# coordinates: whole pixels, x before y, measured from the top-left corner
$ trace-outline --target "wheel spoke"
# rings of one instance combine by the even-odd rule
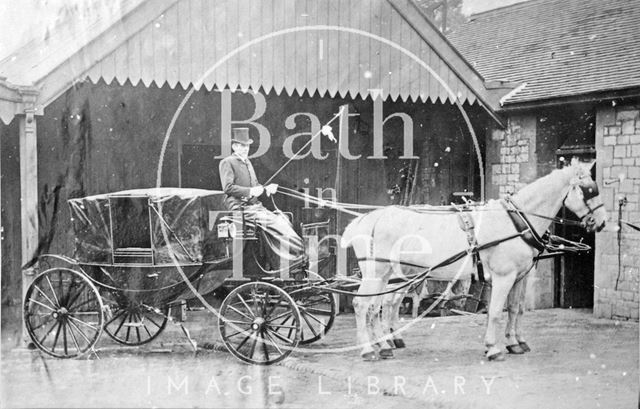
[[[67,304],[67,308],[70,309],[71,309],[72,306],[82,294],[82,290],[86,287],[86,283],[84,282],[82,282],[80,287],[78,288],[78,292],[75,294],[73,299],[68,300]],[[71,295],[71,289],[69,289],[69,295]]]
[[[311,318],[317,322],[324,326],[326,325],[325,322],[319,319],[312,314],[306,313],[308,314],[301,314],[305,317],[307,316]]]
[[[251,315],[253,317],[249,317],[245,315],[246,317],[252,320],[256,317],[255,313],[253,311],[242,297],[240,293],[239,293],[235,295],[237,296],[237,297],[242,303]],[[243,315],[240,311],[229,305],[229,309],[230,308],[234,309],[237,312]],[[257,300],[258,299],[254,298],[254,305]]]
[[[50,318],[46,320],[37,326],[32,328],[32,330],[34,333],[39,329],[50,323],[52,320],[53,319],[50,314],[47,313],[47,314],[38,318],[43,318],[48,317]],[[55,325],[55,319],[54,321],[54,327]],[[29,314],[32,316],[33,316],[33,314]]]
[[[275,317],[270,319],[271,322],[273,322],[283,317],[287,316],[291,316],[292,313],[289,309],[281,314]],[[285,322],[284,320],[283,323]]]
[[[129,341],[131,326],[132,325],[127,325],[126,337],[125,341]],[[128,324],[131,324],[132,322],[132,314],[131,312],[128,316]]]
[[[95,327],[83,321],[76,318],[71,315],[69,315],[68,318],[86,326],[94,330],[94,331],[98,331],[98,328]]]
[[[128,312],[125,311],[125,315],[114,333],[114,336],[118,336],[117,335],[121,329],[128,317]]]
[[[136,334],[139,344],[141,341],[140,333],[139,329],[139,326],[135,326]],[[136,311],[135,315],[138,323],[139,323],[142,325],[144,325],[140,316]]]
[[[253,342],[250,350],[249,357],[250,359],[253,358],[258,340],[256,335],[255,334],[252,334],[251,338],[253,338]]]
[[[251,338],[252,334],[250,334],[237,346],[236,350],[239,351],[246,342]]]
[[[265,341],[264,336],[264,332],[263,330],[260,334],[261,338],[262,338],[261,342],[263,347],[263,351],[265,355],[265,359],[268,363],[269,359],[269,356],[267,344]]]
[[[269,327],[285,328],[290,329],[294,329],[298,328],[296,326],[292,326],[279,324],[268,324]]]
[[[310,308],[304,308],[304,311],[308,312],[312,312],[318,314],[327,315],[331,315],[331,311],[329,310],[325,310]]]
[[[44,341],[53,330],[56,326],[57,323],[59,327],[59,322],[55,321],[54,322],[51,328],[40,338],[39,343],[42,345]],[[54,348],[55,346],[55,341],[54,343]]]
[[[238,325],[251,325],[252,323],[253,322],[240,321],[236,320],[232,320],[224,318],[223,318],[225,323],[233,324]]]
[[[53,297],[56,302],[56,303],[52,305],[57,306],[59,307],[60,305],[59,301],[56,295],[55,291],[51,282],[48,276],[49,275],[45,275],[45,278],[50,288],[51,288]]]
[[[29,301],[33,302],[45,308],[50,310],[51,311],[55,312],[56,310],[36,300],[32,298],[30,298]]]
[[[91,342],[84,332],[74,323],[70,321],[69,320],[69,324],[73,326],[80,334],[85,340],[88,344],[90,347],[91,343]]]
[[[74,344],[79,354],[82,350],[79,345],[76,337],[70,325],[69,327],[69,332],[73,341]],[[71,324],[71,322],[68,323]]]
[[[39,291],[44,298],[55,308],[59,308],[58,304],[54,303],[44,292],[44,291],[40,289],[37,285],[34,284],[34,288]],[[30,299],[33,300],[33,298]],[[42,303],[41,305],[43,305]]]
[[[315,337],[319,335],[316,331],[313,326],[310,322],[307,317],[307,314],[302,313],[301,315],[311,331]]]
[[[240,330],[231,334],[225,334],[227,338],[230,338],[237,335],[242,334],[242,335],[246,335],[250,336],[250,333],[245,330]]]
[[[282,355],[284,354],[280,348],[279,347],[277,343],[270,334],[266,331],[264,331],[264,335],[265,335],[268,337],[270,342],[278,352],[281,356]]]
[[[105,323],[105,327],[106,326],[110,324],[114,321],[119,317],[126,313],[126,310],[121,310],[117,312],[110,320]]]
[[[255,314],[254,316],[252,312],[253,317],[251,317],[241,312],[241,311],[230,305],[227,307],[232,310],[250,320],[251,320],[252,322],[255,317]]]
[[[155,325],[157,328],[161,328],[162,326],[158,324],[148,315],[146,315],[145,318]]]
[[[281,335],[275,331],[271,330],[267,328],[267,332],[268,331],[275,336],[284,342],[289,344],[293,344],[294,342],[294,341]]]
[[[67,342],[68,344],[66,329],[66,325],[63,324],[63,321],[61,321],[60,320],[63,331],[63,338],[64,354],[67,355],[68,355],[68,351]]]

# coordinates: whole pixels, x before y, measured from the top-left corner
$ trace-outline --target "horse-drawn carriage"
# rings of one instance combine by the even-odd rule
[[[188,299],[205,295],[223,287],[227,293],[217,314],[222,340],[231,353],[243,361],[260,364],[270,364],[285,358],[298,345],[316,341],[330,329],[335,315],[335,303],[331,295],[313,289],[309,284],[317,277],[310,271],[305,249],[299,249],[299,237],[280,237],[280,249],[267,248],[259,232],[259,223],[250,212],[224,210],[223,192],[194,189],[158,188],[133,190],[69,200],[73,230],[75,235],[74,259],[57,255],[39,256],[36,276],[28,287],[24,303],[24,320],[26,329],[36,347],[53,357],[72,358],[92,351],[103,331],[121,345],[138,346],[152,341],[162,332],[171,316],[170,309]],[[287,252],[291,257],[283,257],[285,263],[275,271],[265,267],[266,254],[272,251]],[[317,234],[326,224],[300,226],[305,231]]]
[[[28,288],[24,306],[24,323],[35,345],[48,354],[64,358],[78,356],[92,350],[102,331],[124,345],[140,345],[155,339],[165,327],[171,306],[187,298],[200,297],[222,287],[229,291],[220,308],[218,324],[222,339],[231,354],[248,363],[269,364],[285,359],[298,344],[317,341],[332,325],[336,309],[331,293],[353,295],[359,342],[363,359],[391,358],[390,344],[403,345],[396,314],[406,291],[436,277],[452,282],[473,276],[479,260],[492,284],[485,340],[488,360],[502,359],[502,351],[496,345],[496,325],[506,301],[508,305],[507,348],[513,354],[530,350],[520,331],[520,319],[524,310],[525,279],[545,250],[582,251],[589,247],[554,236],[545,239],[543,234],[552,223],[580,225],[590,232],[603,229],[607,216],[589,166],[574,162],[524,187],[513,197],[472,206],[467,209],[388,207],[364,214],[352,221],[341,236],[341,246],[353,248],[361,273],[361,280],[344,277],[326,279],[310,271],[301,238],[289,228],[279,229],[273,224],[272,236],[283,240],[270,241],[259,234],[269,230],[269,220],[260,220],[260,214],[224,211],[222,192],[187,189],[161,189],[137,190],[70,200],[76,243],[75,259],[49,255],[40,257],[38,274]],[[264,242],[281,262],[276,270],[266,264]],[[581,220],[564,220],[555,216],[564,205]],[[55,262],[67,265],[45,268]],[[448,288],[438,299],[444,301]]]

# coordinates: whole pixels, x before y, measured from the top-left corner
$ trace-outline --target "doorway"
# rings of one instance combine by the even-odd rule
[[[554,306],[562,308],[592,308],[594,293],[594,265],[595,243],[595,233],[588,233],[581,226],[563,224],[554,226],[554,234],[572,241],[581,242],[590,246],[591,250],[586,252],[572,253],[567,253],[555,259],[555,283]],[[584,162],[595,162],[595,149],[591,146],[579,148],[573,147],[570,152],[563,148],[557,150],[557,161],[558,167],[562,167],[565,161],[560,159],[565,158],[577,157]],[[577,220],[577,216],[563,206],[557,217],[570,220]],[[595,163],[591,171],[591,176],[595,181]]]

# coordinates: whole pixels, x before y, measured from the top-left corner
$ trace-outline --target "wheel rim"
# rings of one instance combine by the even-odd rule
[[[42,351],[52,356],[60,358],[71,358],[81,356],[93,348],[100,336],[103,324],[102,303],[99,293],[93,284],[81,274],[73,270],[62,268],[54,268],[39,274],[29,286],[26,294],[24,306],[24,320],[27,331],[35,345]]]
[[[155,309],[137,302],[129,300],[120,294],[108,295],[107,312],[107,316],[105,320],[104,331],[114,340],[124,345],[131,346],[137,346],[149,343],[155,339],[165,328],[168,320],[169,307],[165,306],[160,309]]]
[[[314,342],[320,339],[326,335],[332,326],[335,316],[335,300],[331,294],[302,291],[292,295],[298,307],[301,317],[301,339],[300,344],[306,345]]]
[[[231,353],[242,361],[255,364],[266,365],[276,363],[287,357],[299,343],[301,317],[294,300],[284,291],[278,287],[267,283],[254,282],[242,285],[231,292],[224,300],[220,312],[219,327],[221,336],[226,346]]]

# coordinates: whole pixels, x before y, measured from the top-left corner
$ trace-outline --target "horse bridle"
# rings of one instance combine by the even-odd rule
[[[589,204],[588,201],[598,196],[599,192],[597,185],[593,180],[588,183],[583,185],[581,184],[575,184],[570,187],[572,188],[568,190],[563,201],[563,206],[566,206],[565,202],[571,190],[577,187],[582,191],[582,199],[584,204],[588,210],[588,212],[580,218],[582,227],[591,227],[595,226],[596,220],[595,222],[594,212],[601,207],[604,206],[603,202],[592,208]]]

